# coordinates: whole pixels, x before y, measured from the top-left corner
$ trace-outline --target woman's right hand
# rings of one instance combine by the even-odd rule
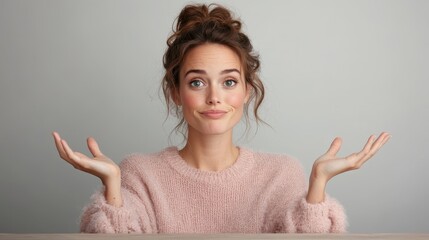
[[[102,154],[95,139],[91,138],[91,137],[87,139],[87,144],[90,151],[93,156],[93,159],[79,152],[74,152],[69,146],[65,140],[63,140],[57,132],[53,132],[56,147],[61,158],[66,161],[77,169],[91,174],[98,177],[102,182],[105,187],[104,195],[108,204],[119,207],[122,206],[121,185],[121,174],[119,166],[109,158]]]
[[[53,132],[53,135],[55,142],[56,147],[61,158],[65,160],[75,168],[93,175],[98,177],[102,182],[105,186],[110,182],[115,182],[120,181],[120,169],[118,165],[113,161],[109,158],[102,154],[97,143],[94,138],[88,137],[87,142],[88,148],[93,156],[93,159],[79,152],[74,152],[69,146],[65,140],[61,138],[57,132]]]

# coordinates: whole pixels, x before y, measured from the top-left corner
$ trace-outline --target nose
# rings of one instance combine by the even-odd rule
[[[206,103],[210,105],[220,104],[220,98],[219,94],[220,94],[218,90],[217,90],[215,86],[210,86],[208,89],[207,98]]]

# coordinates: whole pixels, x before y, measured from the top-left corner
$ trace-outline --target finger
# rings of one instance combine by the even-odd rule
[[[102,152],[101,152],[97,143],[94,138],[90,137],[87,140],[87,144],[90,151],[94,157],[98,157],[103,156]]]
[[[375,155],[380,149],[388,140],[390,137],[391,136],[387,133],[382,133],[373,144],[371,147],[370,151],[360,160],[358,161],[363,162],[360,164],[362,164]]]
[[[73,160],[68,156],[63,143],[64,140],[60,140],[59,147],[64,151],[62,152],[64,153],[60,154],[61,158],[67,162],[71,165],[76,168],[77,165],[76,164],[74,160]]]
[[[330,155],[335,156],[337,154],[341,147],[342,142],[341,138],[337,137],[336,137],[331,144],[327,152],[326,151],[326,155]]]
[[[387,142],[391,137],[391,136],[388,132],[387,135],[383,140],[381,144],[383,146],[386,142],[387,144]]]
[[[365,145],[364,144],[364,148],[361,150],[362,151],[357,154],[360,155],[358,154],[362,155],[362,154],[364,155],[369,153],[372,148],[374,144],[374,140],[375,136],[373,135],[371,135],[368,139]]]
[[[66,156],[65,150],[64,149],[61,143],[61,139],[60,135],[56,132],[51,133],[53,134],[54,139],[57,150],[60,156],[60,157],[64,159]]]
[[[371,154],[375,154],[384,144],[385,143],[386,143],[389,138],[389,134],[384,132],[380,134],[380,135],[374,143],[372,147],[370,152]]]
[[[62,145],[69,160],[65,159],[66,160],[71,164],[74,166],[77,166],[74,164],[79,164],[80,158],[75,154],[74,153],[65,140],[61,140]]]
[[[374,136],[372,135],[365,146],[364,150],[358,154],[357,158],[357,162],[356,165],[360,166],[362,165],[373,156],[374,156],[381,147],[386,143],[389,138],[390,137],[388,133],[382,133],[374,142]],[[370,146],[370,147],[368,151],[368,146]]]
[[[367,157],[371,150],[372,144],[373,146],[375,136],[373,135],[371,135],[368,139],[362,150],[360,152],[351,154],[346,157],[345,158],[350,166],[351,168],[356,169],[360,167],[365,161],[369,159],[369,156],[367,159]]]

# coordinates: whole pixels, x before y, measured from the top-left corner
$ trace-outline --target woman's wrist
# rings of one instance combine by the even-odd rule
[[[121,178],[119,173],[119,176],[105,180],[102,181],[104,186],[105,186],[105,190],[104,195],[107,203],[114,206],[119,207],[123,206],[122,205],[121,185]]]
[[[327,181],[326,179],[322,178],[317,178],[312,175],[309,182],[309,187],[306,198],[307,202],[311,204],[315,204],[323,202],[325,199],[325,192]]]

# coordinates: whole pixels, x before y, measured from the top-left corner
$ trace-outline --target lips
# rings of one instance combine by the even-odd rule
[[[224,116],[227,112],[228,111],[220,110],[208,110],[206,111],[200,112],[204,117],[212,119],[218,119]]]

